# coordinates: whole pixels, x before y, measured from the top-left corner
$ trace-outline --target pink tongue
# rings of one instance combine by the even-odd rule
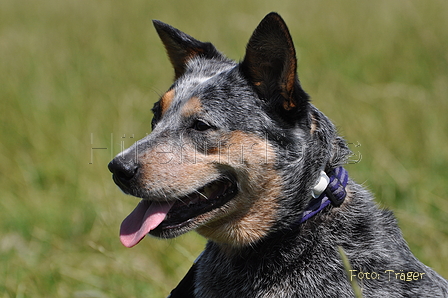
[[[136,245],[144,238],[146,234],[157,227],[164,219],[174,203],[175,202],[150,202],[146,200],[142,200],[137,206],[124,220],[121,225],[120,232],[120,239],[123,245],[130,248]]]

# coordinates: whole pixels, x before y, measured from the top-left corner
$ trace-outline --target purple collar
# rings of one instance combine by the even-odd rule
[[[304,212],[300,223],[304,222],[315,215],[331,203],[332,205],[336,207],[340,206],[343,202],[346,196],[346,192],[345,188],[348,182],[348,172],[342,167],[337,167],[329,172],[329,183],[326,188],[317,198],[313,198]]]

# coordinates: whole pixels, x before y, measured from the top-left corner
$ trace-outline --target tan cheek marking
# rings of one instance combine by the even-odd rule
[[[202,108],[202,105],[200,99],[196,97],[193,97],[187,101],[184,105],[181,110],[181,114],[186,117],[196,114],[200,112]]]
[[[202,226],[197,229],[198,233],[210,239],[223,244],[230,244],[236,246],[243,246],[257,241],[267,235],[271,228],[275,224],[278,210],[278,203],[276,199],[280,193],[279,186],[280,181],[275,177],[274,179],[262,184],[258,184],[259,190],[248,194],[241,194],[234,198],[228,211],[228,215],[215,221],[212,221]]]
[[[250,244],[266,236],[276,221],[279,207],[277,199],[281,194],[281,177],[273,167],[276,157],[274,149],[267,142],[267,141],[243,132],[234,132],[230,138],[229,143],[240,145],[228,147],[229,164],[236,170],[238,176],[237,178],[240,184],[240,194],[229,203],[225,214],[196,229],[200,234],[219,243],[229,244],[239,246]]]
[[[161,111],[162,115],[165,114],[165,113],[171,105],[175,95],[175,93],[174,89],[171,89],[163,95],[160,102],[161,106]]]

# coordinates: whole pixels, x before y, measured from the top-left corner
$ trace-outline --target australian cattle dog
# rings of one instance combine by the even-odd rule
[[[248,42],[244,59],[240,63],[228,59],[210,43],[199,41],[161,21],[154,21],[154,25],[166,49],[175,73],[174,83],[153,107],[152,133],[118,155],[108,164],[115,182],[123,192],[141,199],[137,206],[121,224],[120,240],[127,248],[136,245],[148,234],[159,238],[172,238],[192,230],[209,239],[206,248],[177,288],[171,293],[171,297],[221,298],[262,297],[355,297],[351,281],[357,281],[363,297],[448,297],[448,282],[414,257],[404,239],[392,213],[381,209],[374,203],[372,194],[351,179],[344,167],[351,153],[344,139],[340,137],[331,121],[311,103],[298,78],[295,48],[286,24],[278,14],[270,13],[261,21]],[[343,249],[351,266],[350,270],[344,268],[339,248]]]

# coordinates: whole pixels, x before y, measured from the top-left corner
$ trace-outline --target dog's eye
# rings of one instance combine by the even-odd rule
[[[198,131],[204,131],[209,129],[212,128],[210,125],[201,120],[196,120],[194,124],[193,125],[193,129],[197,130]]]

